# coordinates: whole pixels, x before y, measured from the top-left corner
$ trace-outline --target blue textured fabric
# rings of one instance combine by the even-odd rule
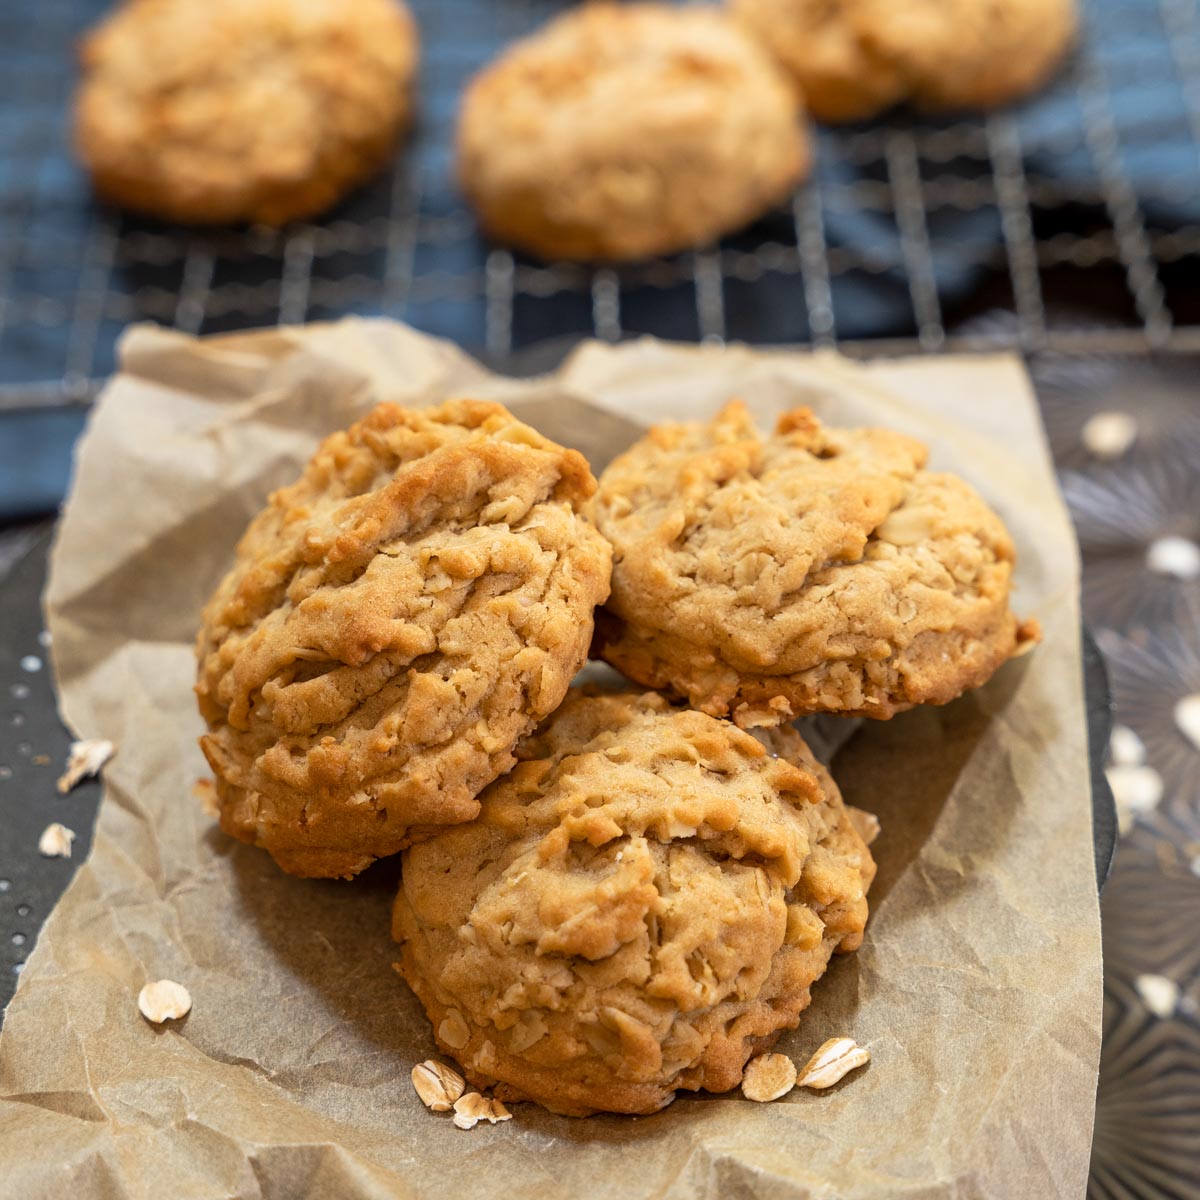
[[[262,231],[191,234],[96,208],[68,151],[69,56],[73,39],[108,6],[101,0],[6,0],[0,11],[0,394],[19,394],[21,386],[101,378],[112,370],[115,338],[130,320],[176,321],[190,262],[212,256],[200,331],[217,332],[298,318],[327,319],[349,312],[391,314],[472,349],[482,349],[487,328],[484,278],[487,250],[452,182],[452,128],[461,85],[501,45],[564,6],[556,0],[501,5],[492,0],[410,0],[422,28],[421,118],[394,174],[361,188],[316,228],[311,283],[296,309],[280,309],[279,289],[289,239]],[[990,160],[991,137],[1011,118],[1034,202],[1035,233],[1104,231],[1112,226],[1104,201],[1130,188],[1151,231],[1200,224],[1200,112],[1183,85],[1181,64],[1200,61],[1195,0],[1090,0],[1081,51],[1046,92],[994,119],[968,115],[927,121],[901,110],[869,125],[820,132],[816,179],[828,248],[834,328],[837,338],[908,337],[917,331],[903,245],[893,209],[895,156],[916,147],[932,269],[943,318],[949,325],[985,285],[1003,292],[1008,270]],[[722,244],[724,330],[727,337],[761,343],[805,342],[811,335],[791,209],[770,216]],[[81,414],[0,408],[0,519],[51,508],[61,495]],[[692,340],[702,335],[689,255],[667,263],[660,279],[635,266],[619,271],[621,331]],[[589,271],[559,272],[553,287],[540,287],[520,260],[510,335],[514,347],[593,331]]]
[[[86,421],[87,411],[78,407],[60,408],[18,409],[0,413],[0,518],[9,521],[32,518],[55,510],[66,492],[70,472],[71,450]]]

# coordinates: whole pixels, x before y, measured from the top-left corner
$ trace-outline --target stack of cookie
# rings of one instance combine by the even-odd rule
[[[872,116],[903,100],[939,109],[1000,105],[1043,84],[1076,35],[1073,0],[731,0],[726,8],[648,3],[582,5],[514,45],[471,81],[463,100],[458,132],[458,180],[492,237],[547,259],[626,260],[683,251],[739,229],[776,207],[808,173],[812,156],[804,109],[830,122]],[[409,120],[417,58],[416,26],[400,0],[125,0],[83,43],[84,76],[76,104],[76,143],[101,195],[123,205],[175,221],[282,223],[319,214],[384,165]]]
[[[764,440],[737,403],[709,423],[656,428],[594,480],[583,457],[548,440],[498,405],[461,400],[417,412],[386,404],[321,446],[298,482],[275,493],[240,541],[235,564],[203,612],[197,689],[224,830],[267,851],[291,874],[352,877],[378,858],[404,851],[393,931],[402,948],[399,969],[425,1006],[439,1047],[500,1099],[533,1099],[560,1113],[656,1112],[680,1090],[734,1088],[748,1061],[797,1024],[832,956],[861,944],[872,877],[873,819],[844,805],[835,783],[787,721],[805,712],[886,716],[920,703],[943,703],[980,682],[1037,636],[1008,611],[1013,549],[1002,523],[961,479],[927,471],[921,444],[885,430],[828,430],[801,408]],[[571,687],[592,646],[638,687]]]

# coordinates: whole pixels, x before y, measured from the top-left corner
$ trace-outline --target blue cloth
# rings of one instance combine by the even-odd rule
[[[6,0],[0,14],[0,305],[0,520],[53,508],[62,493],[82,412],[5,408],[2,400],[28,385],[102,378],[112,371],[115,336],[130,320],[187,321],[198,310],[178,302],[188,286],[203,302],[203,333],[270,324],[281,318],[277,288],[288,254],[286,237],[261,231],[187,233],[96,208],[69,150],[67,62],[73,39],[107,7],[103,0]],[[465,80],[505,42],[563,7],[560,0],[533,0],[522,6],[479,0],[410,0],[421,25],[423,48],[419,126],[391,176],[361,188],[317,227],[305,318],[326,319],[348,312],[391,314],[475,350],[483,347],[486,327],[485,264],[488,252],[452,182],[452,131],[458,96]],[[1174,47],[1164,22],[1188,7],[1182,0],[1090,0],[1081,51],[1048,90],[1002,115],[1013,122],[1036,207],[1037,235],[1111,230],[1104,199],[1130,188],[1151,231],[1200,222],[1200,110],[1190,109],[1180,73],[1183,63],[1200,61],[1197,26],[1180,18]],[[900,110],[873,124],[819,132],[817,178],[829,255],[834,326],[838,338],[911,337],[917,326],[892,198],[890,170],[903,165],[906,135],[912,133],[926,202],[925,224],[942,320],[950,326],[985,295],[992,304],[1010,304],[1001,217],[992,184],[988,119],[977,115],[925,120]],[[804,342],[811,337],[792,212],[787,209],[721,244],[725,335],[759,343]],[[621,331],[687,339],[702,335],[689,256],[682,256],[649,284],[638,266],[620,271]],[[513,299],[512,346],[592,332],[593,311],[588,271],[558,273],[559,288],[542,292],[517,262],[524,283]],[[1055,194],[1079,197],[1084,203],[1063,205]]]
[[[85,423],[87,414],[85,409],[73,406],[60,408],[27,408],[0,412],[0,519],[7,521],[28,519],[55,511],[65,493],[70,475],[71,450]]]

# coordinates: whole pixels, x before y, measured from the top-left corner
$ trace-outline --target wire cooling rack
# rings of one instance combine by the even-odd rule
[[[458,96],[466,79],[502,45],[564,7],[549,0],[412,0],[424,41],[419,125],[389,172],[359,190],[324,220],[286,228],[190,231],[139,219],[96,205],[69,151],[73,42],[106,8],[99,0],[8,0],[0,13],[0,244],[0,405],[78,403],[112,370],[115,338],[126,323],[149,320],[198,334],[364,313],[396,316],[501,362],[510,352],[549,337],[655,335],[686,339],[809,342],[857,353],[976,348],[1124,353],[1200,350],[1200,297],[1190,285],[1200,263],[1200,21],[1195,0],[1091,0],[1079,51],[1047,92],[1019,107],[983,116],[923,121],[903,113],[869,125],[820,132],[816,175],[785,206],[734,238],[678,256],[619,268],[538,263],[485,243],[453,182],[452,135]],[[997,308],[1012,319],[980,325],[969,318]],[[1108,318],[1104,329],[1075,316],[1098,309]]]

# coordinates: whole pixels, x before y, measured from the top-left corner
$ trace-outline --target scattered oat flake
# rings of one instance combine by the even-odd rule
[[[838,1082],[848,1073],[866,1064],[870,1059],[869,1049],[860,1046],[851,1038],[841,1037],[827,1040],[810,1059],[797,1079],[797,1085],[817,1089],[827,1088]]]
[[[463,1093],[466,1085],[463,1077],[451,1068],[434,1060],[427,1060],[413,1067],[411,1075],[414,1088],[425,1106],[435,1112],[448,1112]]]
[[[144,985],[139,993],[137,1002],[139,1010],[146,1019],[157,1024],[183,1017],[190,1011],[192,1003],[191,997],[187,989],[180,984],[170,980],[158,980]]]
[[[772,1053],[759,1055],[751,1060],[746,1067],[741,1085],[743,1094],[747,1099],[757,1102],[770,1102],[778,1099],[790,1092],[797,1082],[797,1072],[794,1062],[785,1054]]]
[[[100,739],[77,741],[71,744],[66,769],[57,782],[57,789],[60,794],[67,794],[84,779],[97,775],[105,764],[115,753],[115,746],[111,741]]]
[[[1111,763],[1116,766],[1139,766],[1145,763],[1145,746],[1138,734],[1127,726],[1119,724],[1113,727],[1109,744],[1109,755]]]
[[[45,828],[40,837],[38,843],[38,850],[44,856],[70,858],[72,843],[76,835],[72,830],[59,823],[52,823]]]
[[[1151,1013],[1160,1018],[1168,1018],[1174,1015],[1179,1005],[1180,991],[1178,984],[1170,978],[1155,974],[1145,974],[1137,977],[1135,985],[1142,1002]]]
[[[1179,700],[1174,707],[1174,716],[1176,724],[1181,733],[1189,740],[1196,749],[1200,750],[1200,693],[1192,693]]]
[[[1081,441],[1090,454],[1099,459],[1107,461],[1114,460],[1125,454],[1132,446],[1138,435],[1137,420],[1130,414],[1117,411],[1103,411],[1095,414],[1085,423],[1081,431]]]
[[[483,1119],[492,1124],[511,1119],[511,1114],[500,1100],[487,1098],[477,1092],[471,1092],[462,1096],[454,1102],[454,1124],[460,1129],[471,1129]]]
[[[1146,557],[1146,566],[1153,572],[1188,581],[1200,578],[1200,546],[1190,539],[1179,536],[1163,536],[1149,546]]]
[[[1106,777],[1112,790],[1117,808],[1119,827],[1123,833],[1128,830],[1136,817],[1153,811],[1161,800],[1163,793],[1163,780],[1158,771],[1150,766],[1112,766],[1106,769]]]
[[[31,764],[37,766],[44,766],[49,764],[51,760],[49,756],[44,754],[37,754],[31,760]]]

